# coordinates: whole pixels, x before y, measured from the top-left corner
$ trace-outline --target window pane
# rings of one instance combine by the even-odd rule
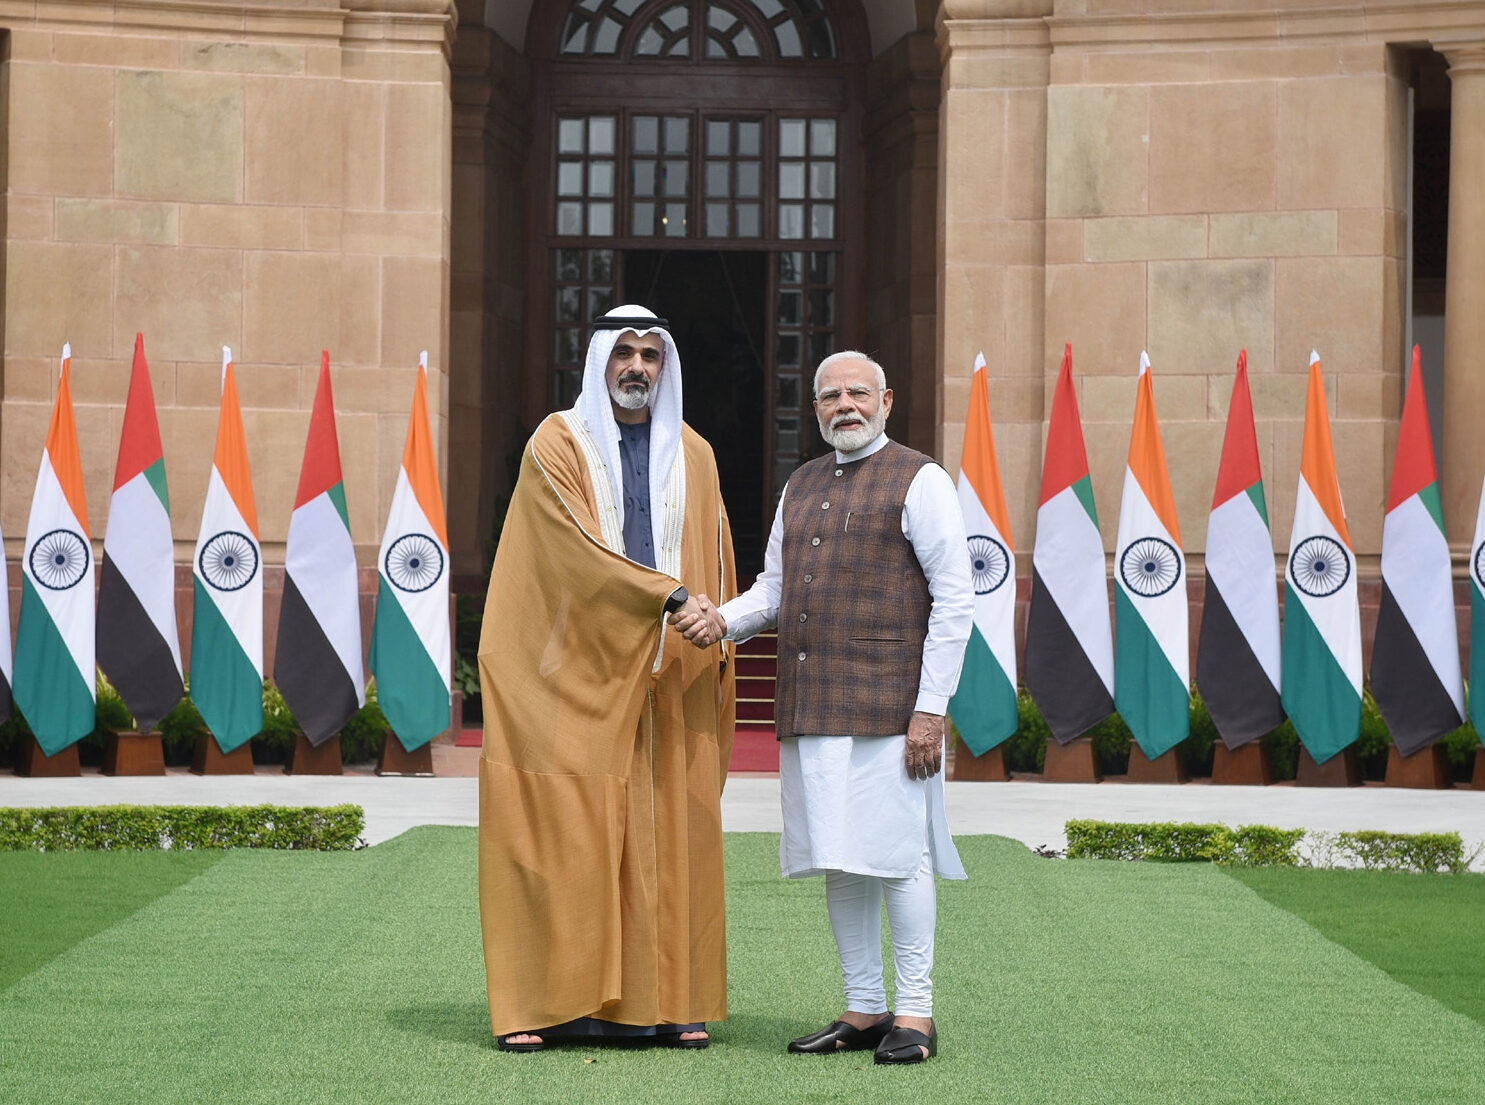
[[[728,233],[728,223],[729,205],[725,203],[708,203],[705,210],[706,228],[706,236],[716,238],[726,238]]]
[[[799,448],[799,417],[776,417],[775,449],[776,453],[797,453]]]
[[[689,120],[685,118],[665,118],[664,123],[664,151],[671,154],[683,154],[688,152],[689,142]]]
[[[579,287],[564,287],[557,290],[556,316],[558,322],[575,323],[582,321],[580,316],[582,295]]]
[[[580,391],[583,373],[581,369],[562,369],[553,373],[553,409],[564,410],[573,406]]]
[[[730,142],[731,126],[728,121],[718,121],[714,120],[706,122],[706,153],[710,156],[725,157],[730,154]]]
[[[777,362],[779,366],[798,366],[800,360],[801,342],[800,335],[796,334],[779,334],[777,340]]]
[[[601,22],[594,35],[592,53],[596,55],[607,55],[615,53],[619,36],[622,29],[620,24],[610,18],[605,17]]]
[[[557,250],[557,279],[563,281],[578,281],[582,279],[582,251],[571,249]]]
[[[780,136],[779,155],[783,157],[805,157],[805,119],[782,119],[780,123],[779,132]]]
[[[817,163],[810,164],[810,197],[816,199],[833,199],[835,195],[835,166],[833,162]]]
[[[614,193],[614,163],[610,161],[593,161],[589,167],[589,195],[595,197],[611,197]]]
[[[643,31],[635,47],[636,56],[658,56],[664,43],[664,39],[654,27],[650,26]]]
[[[804,254],[799,252],[787,252],[779,255],[779,283],[784,284],[799,284],[803,282],[804,266]]]
[[[813,364],[817,365],[834,351],[834,335],[827,332],[813,332],[810,336],[810,351]]]
[[[562,50],[563,54],[582,54],[586,48],[588,28],[587,22],[581,20],[575,15],[570,15],[564,30]]]
[[[621,13],[625,15],[631,15],[645,0],[614,0],[613,7]]]
[[[751,58],[756,58],[760,56],[761,52],[755,37],[750,29],[743,28],[735,36],[733,41],[735,50],[740,57]]]
[[[613,232],[613,204],[608,202],[589,204],[589,234],[596,236],[611,236]]]
[[[711,5],[708,12],[708,25],[717,30],[724,31],[731,27],[737,21],[735,15],[716,5]]]
[[[580,363],[579,358],[580,331],[576,329],[562,328],[557,331],[555,352],[556,362],[560,365],[568,365]]]
[[[684,36],[676,38],[666,56],[684,58],[689,57],[690,53],[690,47],[689,38]]]
[[[805,195],[805,165],[801,163],[781,163],[779,169],[779,198],[784,199],[803,199]]]
[[[636,196],[651,196],[655,194],[655,181],[656,169],[655,162],[646,160],[635,160],[632,167],[633,191]]]
[[[751,157],[761,156],[762,123],[758,121],[742,121],[737,124],[737,152],[740,156]]]
[[[602,0],[577,0],[577,6],[589,11],[597,11],[601,5]]]
[[[737,204],[736,211],[736,236],[742,238],[755,238],[761,236],[761,209],[759,204]]]
[[[730,57],[730,55],[726,47],[715,36],[708,34],[706,45],[705,56],[713,59]]]
[[[594,117],[589,120],[589,153],[597,155],[612,155],[615,150],[615,120],[611,117]]]
[[[564,202],[557,205],[557,234],[562,235],[582,235],[582,203],[570,202]]]
[[[584,152],[584,120],[580,118],[564,118],[559,121],[558,148],[560,153],[569,154],[573,153],[580,154]]]
[[[679,196],[684,197],[688,192],[687,182],[688,174],[688,164],[683,161],[668,161],[664,163],[663,182],[663,190],[665,196]]]
[[[685,4],[678,4],[664,11],[659,17],[662,22],[673,31],[679,30],[689,25],[689,10]]]
[[[810,308],[810,325],[816,327],[829,327],[834,325],[833,306],[833,291],[829,290],[811,291],[809,300]]]
[[[647,202],[636,202],[633,206],[633,216],[631,230],[632,235],[641,237],[654,235],[655,204]]]
[[[759,162],[738,162],[737,167],[737,182],[736,193],[739,197],[748,198],[755,198],[761,195],[761,167]]]
[[[794,59],[803,58],[803,50],[801,41],[797,30],[793,23],[787,21],[775,27],[774,31],[780,54],[783,58]]]
[[[658,153],[659,129],[659,120],[654,117],[642,116],[633,118],[633,154],[651,154]]]
[[[589,250],[589,277],[592,281],[604,283],[610,282],[613,277],[613,251],[608,249]]]
[[[588,320],[590,321],[598,318],[613,308],[613,293],[611,288],[605,287],[601,288],[590,288],[587,295],[588,303]]]
[[[798,376],[792,376],[780,375],[775,378],[775,406],[777,410],[798,410],[800,406],[800,380]]]
[[[562,196],[583,196],[582,171],[582,162],[560,162],[558,168],[558,182],[557,195]]]
[[[827,252],[817,252],[810,255],[810,282],[817,285],[824,285],[833,284],[835,279],[835,254]]]
[[[778,0],[752,0],[753,5],[762,14],[767,18],[771,18],[783,10],[782,3]]]
[[[811,206],[810,219],[811,225],[810,236],[819,239],[827,239],[835,237],[834,204],[817,203]]]
[[[711,161],[706,163],[705,172],[705,194],[710,197],[725,197],[729,195],[729,163],[724,161]]]
[[[684,204],[667,203],[665,207],[665,235],[669,237],[685,237],[687,232],[686,208]]]
[[[836,125],[834,119],[813,119],[810,123],[810,137],[811,155],[815,157],[835,157]]]
[[[799,291],[781,291],[778,296],[778,322],[780,326],[791,327],[800,325],[801,320],[802,296]]]

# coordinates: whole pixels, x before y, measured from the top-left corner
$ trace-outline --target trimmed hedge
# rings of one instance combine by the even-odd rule
[[[1330,851],[1328,858],[1338,857],[1347,861],[1346,866],[1360,866],[1370,870],[1383,870],[1425,873],[1445,872],[1458,874],[1468,870],[1469,860],[1464,853],[1462,840],[1459,833],[1430,833],[1404,834],[1369,830],[1331,834],[1313,834],[1315,853]]]
[[[1065,824],[1068,858],[1083,858],[1180,862],[1202,861],[1235,866],[1298,866],[1302,862],[1298,847],[1306,832],[1302,829],[1283,829],[1262,825],[1243,826],[1235,829],[1219,824],[1171,823],[1122,823],[1072,819]]]
[[[0,808],[0,851],[52,851],[257,848],[300,850],[351,850],[358,846],[365,821],[361,806],[346,804],[328,807],[240,806],[117,806],[25,808]]]

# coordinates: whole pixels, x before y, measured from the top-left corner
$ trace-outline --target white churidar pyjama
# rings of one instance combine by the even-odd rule
[[[917,874],[906,878],[886,878],[835,871],[826,873],[827,906],[841,961],[847,1010],[878,1015],[887,1011],[881,952],[881,918],[884,899],[892,938],[896,978],[896,1016],[932,1017],[931,973],[934,953],[936,899],[931,857],[925,849]]]

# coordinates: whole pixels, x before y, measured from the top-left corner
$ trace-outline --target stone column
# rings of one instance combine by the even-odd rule
[[[1044,314],[1046,237],[1047,92],[1051,47],[1046,17],[1052,14],[1052,0],[943,0],[937,31],[943,65],[939,153],[938,298],[939,426],[936,450],[952,473],[958,468],[974,356],[983,350],[987,363],[991,407],[1012,528],[1027,572],[1038,489],[1043,409]]]
[[[1446,528],[1452,545],[1467,550],[1472,538],[1482,472],[1485,467],[1485,438],[1480,434],[1479,417],[1485,406],[1485,302],[1485,41],[1462,44],[1435,44],[1448,60],[1451,80],[1451,130],[1445,319],[1443,445],[1441,460]]]

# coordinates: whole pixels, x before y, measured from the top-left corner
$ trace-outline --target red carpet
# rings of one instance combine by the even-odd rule
[[[765,729],[751,728],[739,728],[736,733],[729,765],[729,772],[779,772],[779,751],[775,731],[771,726]]]

